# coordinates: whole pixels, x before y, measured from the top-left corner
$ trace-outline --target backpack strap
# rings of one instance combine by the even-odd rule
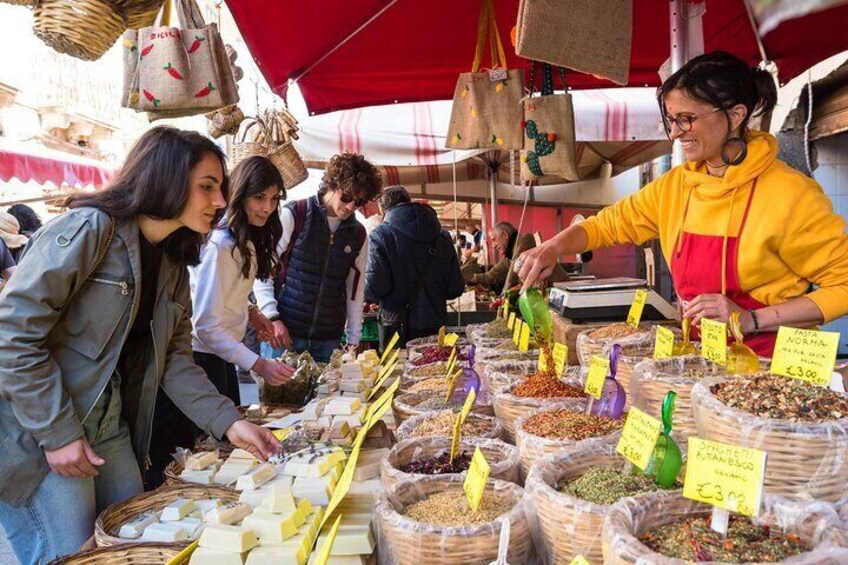
[[[293,207],[294,221],[294,227],[292,232],[286,249],[280,258],[280,260],[274,282],[275,290],[275,295],[279,294],[285,281],[287,268],[288,263],[295,243],[305,223],[307,211],[307,200],[296,200]]]
[[[356,266],[355,262],[353,268],[355,272],[350,300],[354,300],[361,277],[362,273]],[[364,227],[360,225],[357,234],[358,248],[357,254],[361,252],[367,237],[367,233]]]

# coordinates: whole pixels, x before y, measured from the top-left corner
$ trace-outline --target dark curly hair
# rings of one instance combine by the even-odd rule
[[[333,156],[325,169],[318,194],[319,201],[326,192],[340,190],[352,196],[356,201],[365,202],[370,202],[379,196],[382,186],[382,178],[376,167],[359,154],[346,152],[342,154]]]
[[[31,235],[36,231],[42,227],[42,223],[39,217],[32,208],[24,204],[15,204],[8,208],[7,212],[13,216],[18,220],[20,227],[19,232],[26,235]]]

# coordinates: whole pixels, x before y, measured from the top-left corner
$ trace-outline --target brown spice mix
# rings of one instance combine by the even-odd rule
[[[524,431],[532,435],[545,438],[579,441],[590,438],[604,436],[621,429],[625,423],[626,413],[618,420],[564,409],[541,412],[530,417],[524,422]]]
[[[524,380],[513,388],[511,392],[514,396],[522,397],[541,398],[586,398],[586,393],[578,388],[565,384],[555,377],[545,373],[536,373],[531,375],[527,375]]]
[[[453,526],[482,524],[491,522],[514,507],[515,503],[513,499],[505,494],[491,493],[485,493],[476,512],[470,509],[465,493],[461,490],[433,493],[425,499],[412,504],[405,509],[402,514],[414,520],[426,523],[444,526]]]
[[[848,417],[848,397],[824,387],[815,386],[800,380],[774,375],[759,375],[751,378],[741,378],[713,385],[710,390],[720,401],[728,406],[765,418],[787,420],[793,422],[819,422],[836,420]]]

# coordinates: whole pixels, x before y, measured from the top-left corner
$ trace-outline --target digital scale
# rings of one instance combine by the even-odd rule
[[[642,316],[642,320],[671,320],[678,319],[678,310],[655,292],[647,287],[646,279],[622,278],[570,281],[555,283],[549,293],[549,305],[560,315],[573,321],[601,321],[626,319],[637,289],[645,289],[649,292]]]

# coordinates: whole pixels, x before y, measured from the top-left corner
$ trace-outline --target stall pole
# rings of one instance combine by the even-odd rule
[[[678,71],[687,61],[688,53],[687,37],[688,31],[688,24],[686,18],[686,0],[670,0],[669,8],[670,20],[670,51],[671,73]],[[674,142],[672,157],[672,166],[683,164],[684,158],[682,148],[679,142]]]

